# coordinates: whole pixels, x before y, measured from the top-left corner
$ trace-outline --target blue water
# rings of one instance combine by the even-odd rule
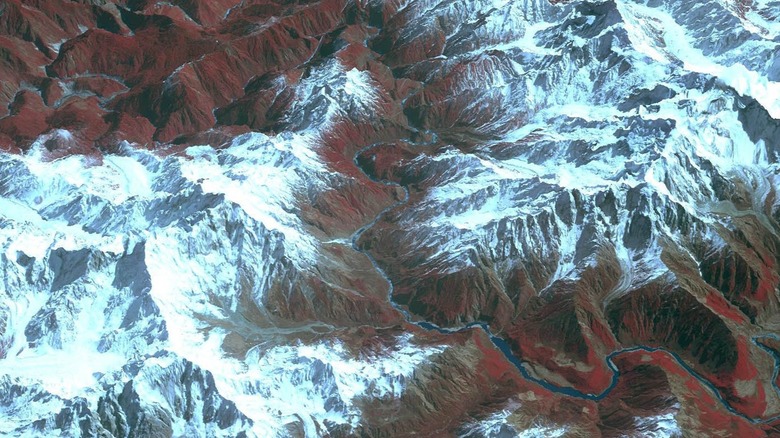
[[[379,144],[372,144],[358,151],[354,157],[354,163],[368,178],[375,182],[388,186],[399,187],[404,190],[405,195],[402,199],[381,211],[372,221],[355,232],[352,238],[352,245],[358,251],[366,255],[376,269],[385,279],[389,286],[389,300],[396,310],[403,314],[407,322],[414,324],[426,330],[446,334],[456,333],[477,328],[484,330],[493,344],[500,350],[508,361],[513,364],[525,379],[552,392],[576,398],[595,401],[603,400],[617,386],[620,376],[620,372],[613,359],[621,354],[638,351],[653,352],[663,352],[669,355],[694,378],[711,391],[716,398],[729,412],[754,424],[772,423],[780,420],[780,414],[769,418],[754,418],[743,414],[731,406],[729,402],[722,397],[717,387],[687,364],[679,354],[663,348],[641,345],[617,350],[606,356],[606,362],[613,374],[610,383],[607,388],[598,394],[584,393],[574,388],[556,385],[545,380],[535,377],[528,372],[521,359],[514,355],[510,345],[502,338],[493,334],[487,324],[479,322],[471,323],[457,329],[445,329],[429,322],[415,322],[408,311],[393,301],[394,284],[369,252],[361,250],[357,243],[361,235],[376,224],[384,214],[407,202],[409,198],[409,192],[407,188],[391,181],[379,180],[366,173],[358,162],[358,156]],[[766,351],[774,358],[775,364],[771,384],[776,392],[780,395],[780,388],[777,384],[777,378],[780,371],[780,354],[759,342],[760,338],[769,338],[780,340],[776,334],[765,334],[752,338],[752,342],[760,348]]]

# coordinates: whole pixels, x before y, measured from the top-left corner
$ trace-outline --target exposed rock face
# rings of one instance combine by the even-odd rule
[[[83,2],[8,0],[0,5],[0,434],[12,436],[332,436],[402,437],[407,436],[775,436],[780,434],[780,268],[780,177],[780,3],[769,1],[639,1],[458,0],[180,1],[123,0]]]

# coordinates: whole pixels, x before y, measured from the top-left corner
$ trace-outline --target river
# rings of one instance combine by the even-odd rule
[[[502,338],[493,334],[486,323],[477,322],[469,324],[457,329],[445,329],[429,322],[415,322],[408,311],[393,301],[394,284],[369,252],[361,249],[357,242],[364,232],[371,228],[388,212],[408,202],[409,198],[408,188],[394,182],[378,179],[367,173],[358,162],[358,157],[365,152],[379,145],[373,144],[360,149],[355,155],[353,161],[357,168],[373,181],[386,186],[399,187],[405,192],[402,199],[379,212],[373,220],[356,231],[353,235],[351,241],[354,249],[366,255],[376,269],[388,283],[388,298],[390,303],[403,315],[407,322],[429,331],[434,331],[444,334],[449,334],[477,328],[484,330],[493,344],[520,373],[525,379],[552,392],[585,400],[598,401],[607,397],[619,382],[620,372],[614,361],[617,356],[628,353],[640,351],[649,352],[662,352],[671,356],[681,367],[710,391],[729,412],[754,424],[764,424],[780,421],[780,414],[767,418],[754,418],[741,413],[722,397],[717,387],[687,364],[680,355],[664,348],[641,345],[615,350],[604,358],[613,374],[608,387],[598,394],[584,393],[574,388],[556,385],[545,380],[535,377],[528,372],[521,359],[514,354],[509,343]],[[753,337],[752,342],[774,358],[774,369],[771,384],[780,397],[780,388],[777,384],[777,378],[780,371],[780,354],[759,342],[760,338],[769,338],[780,340],[778,336],[770,333]]]

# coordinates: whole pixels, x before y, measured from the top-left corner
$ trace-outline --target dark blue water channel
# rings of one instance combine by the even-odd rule
[[[644,345],[635,346],[614,351],[604,358],[613,374],[609,386],[598,394],[585,393],[571,387],[557,385],[531,375],[527,370],[522,359],[516,356],[506,340],[493,334],[487,324],[479,322],[471,323],[457,329],[445,329],[429,322],[415,322],[408,311],[393,301],[394,286],[391,280],[369,252],[360,248],[358,242],[361,235],[376,224],[388,212],[408,202],[409,192],[406,187],[394,182],[375,178],[363,169],[357,157],[379,144],[372,144],[358,151],[354,157],[354,163],[370,180],[384,185],[402,188],[405,194],[402,199],[381,211],[372,221],[355,232],[352,237],[352,245],[358,251],[366,255],[378,272],[382,275],[389,285],[389,301],[405,318],[407,322],[414,324],[426,330],[446,334],[456,333],[477,328],[484,330],[493,344],[509,362],[513,364],[525,379],[552,392],[580,399],[598,401],[607,397],[619,382],[620,372],[613,359],[622,354],[639,351],[648,352],[663,352],[671,356],[683,369],[704,386],[708,388],[727,411],[754,424],[772,423],[780,420],[780,414],[769,418],[752,418],[738,411],[721,395],[717,387],[687,364],[679,354],[664,348]],[[752,337],[752,342],[772,356],[775,362],[771,384],[779,396],[780,388],[777,384],[777,378],[780,371],[780,353],[759,342],[763,338],[780,339],[776,334],[766,334]]]

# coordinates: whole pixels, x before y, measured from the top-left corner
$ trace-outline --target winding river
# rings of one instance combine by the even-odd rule
[[[434,331],[444,334],[449,334],[477,328],[484,330],[493,344],[520,373],[525,379],[555,393],[586,400],[599,401],[607,397],[619,382],[620,371],[614,362],[615,358],[623,354],[640,351],[647,352],[663,352],[673,358],[688,374],[710,390],[723,407],[731,413],[754,424],[765,424],[780,421],[780,414],[767,418],[750,417],[735,409],[728,401],[723,398],[716,386],[688,365],[679,354],[664,348],[641,345],[616,350],[605,357],[606,361],[613,374],[609,386],[600,393],[596,394],[585,393],[571,387],[559,386],[531,375],[526,368],[522,359],[513,353],[509,344],[502,338],[493,334],[487,324],[479,322],[471,323],[457,329],[445,329],[429,322],[415,322],[409,312],[393,301],[394,284],[370,253],[360,248],[358,242],[363,233],[374,226],[386,213],[409,202],[409,191],[407,187],[394,182],[375,178],[363,169],[358,160],[359,156],[380,144],[372,144],[357,151],[353,159],[354,165],[370,179],[375,182],[386,186],[399,187],[405,192],[402,199],[380,211],[373,220],[356,231],[353,235],[351,241],[354,249],[366,255],[375,268],[388,283],[388,300],[404,317],[407,322],[429,331]],[[780,341],[780,337],[774,334],[766,334],[753,337],[751,341],[773,357],[775,364],[771,384],[780,397],[780,388],[777,384],[777,379],[780,372],[780,354],[758,341],[763,338],[772,338]]]

